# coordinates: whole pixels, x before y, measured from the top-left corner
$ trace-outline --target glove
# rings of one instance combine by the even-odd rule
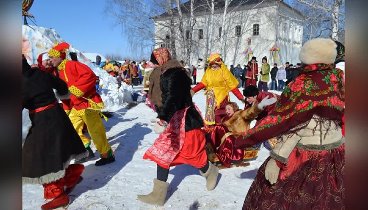
[[[265,107],[275,103],[277,100],[277,99],[273,97],[274,98],[269,98],[269,96],[267,96],[257,105],[259,109],[263,110]]]
[[[162,133],[166,128],[167,127],[167,123],[164,121],[160,121],[162,120],[155,122],[154,126],[153,127],[154,132],[158,134]]]
[[[271,184],[275,184],[277,181],[279,175],[280,169],[277,165],[276,161],[275,160],[271,158],[267,163],[266,167],[265,168],[265,177]]]

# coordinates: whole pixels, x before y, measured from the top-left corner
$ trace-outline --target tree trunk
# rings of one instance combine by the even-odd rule
[[[192,38],[194,23],[194,0],[190,0],[190,11],[189,28],[189,36],[187,48],[186,59],[189,64],[190,65],[191,65],[191,61],[192,47]]]
[[[221,36],[220,41],[221,46],[220,51],[223,56],[225,53],[225,43],[224,39],[225,25],[227,17],[227,9],[230,2],[230,0],[225,0],[225,4],[224,9],[222,20],[222,24],[221,28],[222,28],[220,36]]]
[[[211,11],[210,9],[211,14],[209,18],[206,36],[205,54],[205,59],[207,59],[210,53],[212,46],[212,41],[213,25],[214,7],[214,0],[211,0]]]
[[[177,58],[176,51],[175,38],[176,40],[175,27],[175,23],[173,14],[172,5],[172,0],[168,0],[168,13],[170,16],[170,37],[169,42],[172,58],[175,59]]]
[[[183,27],[183,17],[180,5],[180,0],[176,0],[176,3],[179,16],[179,31],[180,35],[179,39],[181,42],[181,46],[180,44],[181,50],[181,57],[186,58],[186,47],[187,49],[185,33]]]
[[[334,40],[338,40],[339,20],[339,11],[341,3],[341,0],[335,0],[334,5],[333,3],[332,14],[332,33],[331,38]]]

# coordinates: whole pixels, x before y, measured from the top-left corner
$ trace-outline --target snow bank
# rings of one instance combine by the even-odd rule
[[[93,71],[100,79],[100,85],[102,89],[100,94],[105,104],[105,109],[102,111],[107,111],[112,112],[131,102],[131,97],[133,93],[133,87],[123,84],[118,90],[117,80],[106,72],[106,71],[98,67],[92,63],[88,56],[86,56],[77,49],[73,48],[72,43],[69,43],[71,46],[69,51],[77,53],[78,60],[83,63],[90,67]],[[27,42],[28,47],[26,50],[26,57],[29,63],[33,64],[37,63],[37,58],[39,54],[46,52],[55,45],[53,43],[59,43],[68,40],[63,40],[56,31],[55,29],[47,28],[36,26],[31,26],[23,25],[22,30],[23,42]],[[28,112],[24,111],[22,113],[22,121],[23,139],[26,135],[30,126],[30,122],[28,118]]]

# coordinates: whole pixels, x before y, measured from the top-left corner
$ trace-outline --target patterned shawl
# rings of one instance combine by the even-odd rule
[[[171,55],[168,49],[166,48],[158,48],[153,51],[154,56],[160,66],[164,64],[169,60],[171,59]]]
[[[235,144],[235,148],[242,148],[256,144],[265,140],[284,135],[291,135],[308,125],[314,114],[323,119],[331,120],[340,127],[342,123],[342,118],[345,106],[344,74],[342,70],[335,68],[334,64],[311,64],[303,67],[300,75],[285,88],[280,98],[277,102],[273,111],[259,122],[257,126],[251,129],[241,138]]]

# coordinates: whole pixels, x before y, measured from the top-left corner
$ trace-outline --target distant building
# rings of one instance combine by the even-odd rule
[[[227,9],[228,13],[224,39],[226,40],[225,53],[222,55],[227,66],[241,64],[242,66],[247,63],[246,52],[247,49],[251,49],[259,62],[263,56],[267,56],[269,62],[275,62],[272,58],[270,49],[276,45],[279,49],[278,64],[288,61],[294,64],[300,62],[298,56],[300,50],[302,45],[303,33],[303,22],[304,18],[302,14],[281,0],[233,0]],[[207,0],[196,0],[194,8],[195,25],[191,35],[188,29],[187,31],[190,13],[190,0],[180,6],[184,19],[185,39],[191,36],[193,40],[190,63],[197,65],[199,59],[206,60],[205,55],[205,48],[208,37],[208,21],[210,17],[210,9],[206,4]],[[170,16],[167,12],[153,18],[155,25],[155,48],[162,47],[170,47],[170,32],[169,28],[164,26],[169,24]],[[212,33],[212,47],[210,52],[220,52],[221,46],[221,40],[222,22],[225,0],[215,0],[214,23]],[[181,49],[184,45],[177,38],[175,42],[176,48],[176,52],[179,59],[184,59],[183,51]],[[176,7],[173,11],[174,16],[179,17]],[[178,34],[179,30],[175,29]]]

